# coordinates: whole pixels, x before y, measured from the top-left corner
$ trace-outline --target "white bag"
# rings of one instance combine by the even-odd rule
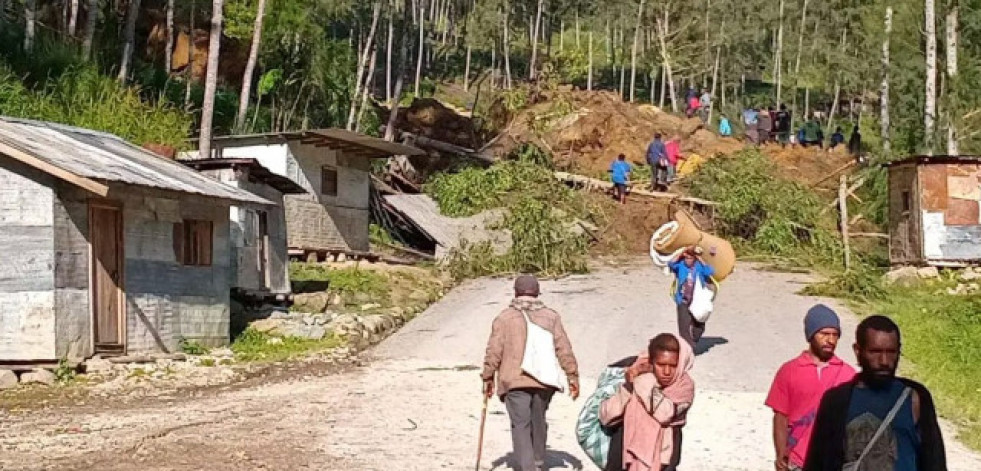
[[[523,371],[544,385],[555,387],[560,391],[564,392],[567,378],[558,361],[555,351],[554,338],[551,332],[532,322],[526,311],[521,310],[526,321],[527,331],[525,349],[521,365]]]
[[[695,285],[689,310],[693,318],[697,321],[703,323],[708,320],[714,307],[713,304],[715,293],[702,282],[701,277],[696,276]]]

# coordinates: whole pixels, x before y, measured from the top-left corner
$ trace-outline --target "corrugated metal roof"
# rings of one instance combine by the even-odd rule
[[[269,205],[273,203],[247,191],[229,186],[171,160],[160,157],[111,134],[53,123],[0,117],[0,141],[49,164],[82,177],[201,195],[229,200]]]
[[[441,258],[464,241],[472,244],[487,241],[491,242],[494,247],[503,253],[510,245],[510,231],[491,228],[502,219],[505,213],[503,209],[488,210],[473,216],[461,218],[454,218],[442,215],[436,202],[427,195],[419,194],[404,194],[384,196],[385,202],[408,219],[440,246],[442,250],[437,249],[437,258]]]
[[[300,140],[302,143],[337,150],[352,155],[370,158],[383,158],[395,155],[406,155],[410,156],[425,155],[424,151],[415,147],[391,142],[378,138],[342,129],[332,128],[287,132],[255,134],[218,136],[213,138],[216,147],[230,147],[236,145],[260,145],[272,142],[282,142]]]
[[[981,164],[981,156],[969,155],[941,155],[931,156],[921,155],[919,156],[913,156],[898,160],[888,162],[884,165],[889,167],[907,164],[915,164],[919,165],[926,164],[945,164],[956,163]]]

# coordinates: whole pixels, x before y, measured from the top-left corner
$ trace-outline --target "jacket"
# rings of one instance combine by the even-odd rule
[[[819,406],[803,471],[840,471],[844,463],[847,415],[853,390],[856,385],[857,379],[831,389],[824,394]],[[917,425],[921,440],[921,445],[918,454],[918,471],[947,471],[944,444],[932,397],[924,386],[914,381],[903,378],[897,378],[916,393],[919,399],[919,418]]]
[[[659,160],[666,157],[666,148],[664,142],[659,139],[656,139],[650,143],[647,152],[646,160],[648,164],[655,166],[659,164]]]
[[[502,399],[511,389],[548,389],[552,387],[544,385],[525,373],[521,368],[526,342],[526,321],[519,307],[526,311],[531,321],[552,333],[554,337],[556,356],[570,383],[578,383],[578,366],[568,337],[563,327],[558,313],[546,307],[535,298],[520,297],[512,301],[511,305],[497,316],[493,322],[491,335],[488,342],[481,376],[485,381],[497,378],[497,393]]]
[[[675,301],[679,305],[683,303],[683,281],[687,279],[689,270],[695,270],[695,276],[700,278],[703,284],[707,285],[711,283],[710,277],[714,274],[714,269],[710,266],[705,264],[699,260],[696,260],[694,265],[691,269],[685,264],[683,260],[678,260],[671,262],[668,266],[676,276],[678,280],[674,297]]]

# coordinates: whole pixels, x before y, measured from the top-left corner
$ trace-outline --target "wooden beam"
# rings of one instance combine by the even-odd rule
[[[0,152],[29,166],[67,182],[71,183],[99,196],[104,197],[108,196],[108,186],[86,177],[81,176],[61,168],[21,150],[11,146],[4,142],[0,142]]]
[[[883,233],[850,233],[849,236],[854,238],[858,237],[859,238],[878,238],[887,240],[891,237],[887,234]]]
[[[847,175],[840,175],[839,193],[840,223],[844,252],[844,263],[846,271],[850,269],[851,261],[849,235],[849,224],[847,202]]]
[[[848,163],[836,169],[828,175],[810,185],[812,188],[817,186],[833,178],[843,171],[857,164],[856,160],[850,160]]]

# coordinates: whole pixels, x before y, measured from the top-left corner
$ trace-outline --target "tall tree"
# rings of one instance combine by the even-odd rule
[[[263,23],[265,14],[266,0],[258,0],[249,55],[247,61],[242,80],[242,86],[239,98],[239,104],[236,116],[235,127],[237,132],[243,132],[245,124],[250,96],[254,72],[258,60],[258,56],[261,45]]]
[[[391,0],[388,18],[388,30],[386,52],[386,101],[391,101],[392,97],[392,54],[394,34],[394,25],[396,9],[396,4],[395,0]]]
[[[29,53],[33,51],[35,39],[37,9],[35,0],[24,0],[25,22],[24,42],[23,45],[24,50]]]
[[[925,92],[924,109],[924,147],[927,155],[933,155],[936,112],[937,44],[936,35],[935,0],[925,0],[925,26],[924,31],[926,38],[925,50],[926,66]]]
[[[633,103],[635,96],[636,70],[638,49],[640,40],[641,26],[644,12],[645,0],[641,0],[639,4],[636,20],[634,35],[631,54],[631,65],[630,82],[629,101]]]
[[[544,0],[537,0],[537,9],[534,18],[534,25],[530,28],[532,32],[530,40],[531,54],[529,64],[529,79],[534,79],[536,76],[536,66],[538,51],[538,43],[540,36],[541,23],[544,5]]]
[[[395,133],[395,126],[397,122],[401,97],[404,81],[404,77],[408,70],[408,43],[410,38],[409,31],[411,23],[411,16],[415,10],[410,4],[410,0],[404,0],[403,15],[403,22],[400,41],[399,42],[399,72],[395,84],[389,117],[386,125],[384,138],[388,141],[394,141],[397,137]]]
[[[69,19],[68,23],[67,32],[69,37],[74,37],[76,33],[77,22],[79,13],[79,0],[70,0],[70,4]]]
[[[784,18],[785,0],[779,0],[779,19],[777,37],[776,59],[775,61],[776,67],[774,71],[776,86],[776,103],[780,104],[782,93],[782,82],[783,44]]]
[[[950,98],[956,90],[956,78],[958,71],[958,22],[959,4],[955,1],[950,3],[946,18],[945,32],[947,81],[946,90],[947,99],[945,109],[947,129],[947,155],[959,155],[958,137],[953,109],[954,100]]]
[[[508,89],[512,89],[512,75],[510,61],[509,13],[511,7],[508,2],[504,2],[503,9],[504,12],[503,17],[503,48],[506,88]]]
[[[175,0],[167,0],[166,19],[166,35],[165,56],[164,69],[169,76],[172,70],[174,39],[174,26]]]
[[[127,12],[124,30],[124,38],[122,56],[120,62],[119,72],[117,77],[120,82],[124,82],[128,80],[134,47],[135,47],[135,30],[140,8],[140,0],[130,0],[129,7]]]
[[[82,46],[83,56],[87,59],[91,59],[91,52],[93,44],[95,31],[98,19],[98,0],[88,0],[88,3],[86,11],[86,22]]]
[[[884,153],[888,156],[891,151],[890,108],[890,37],[892,32],[893,20],[893,10],[891,6],[888,6],[885,11],[884,26],[884,36],[882,46],[882,56],[881,60],[882,74],[882,79],[880,89],[880,135]]]
[[[366,81],[364,74],[371,54],[374,50],[376,32],[381,13],[382,1],[378,0],[374,2],[372,14],[372,19],[365,45],[359,56],[357,68],[355,87],[350,106],[346,129],[354,129],[357,114],[357,105],[361,98],[360,96],[363,83],[370,80],[370,75]]]
[[[420,97],[420,86],[423,63],[423,59],[425,54],[425,36],[424,36],[426,0],[419,0],[419,19],[418,28],[419,36],[418,41],[416,73],[415,75],[414,94],[416,97]]]
[[[215,105],[215,96],[217,89],[217,81],[222,31],[223,12],[224,0],[213,0],[211,21],[209,35],[209,43],[206,74],[205,79],[205,88],[200,123],[199,144],[200,158],[207,158],[211,157],[214,109]]]

